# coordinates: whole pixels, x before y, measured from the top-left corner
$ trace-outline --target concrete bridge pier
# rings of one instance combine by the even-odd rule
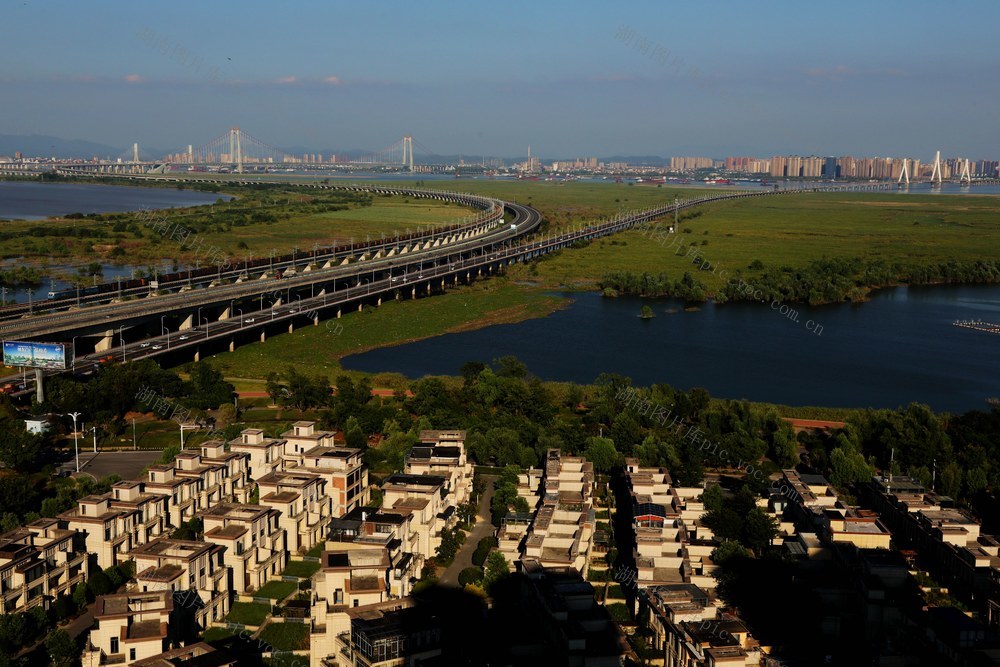
[[[411,299],[416,299],[416,287],[413,287],[411,290]]]
[[[319,318],[318,314],[315,314],[313,318],[313,322],[314,326],[318,327],[319,325]]]
[[[260,334],[260,342],[263,343],[266,341],[266,332],[264,328],[262,327]]]
[[[429,281],[427,284],[427,294],[430,295],[431,295],[432,291],[431,283]]]
[[[289,321],[288,328],[288,333],[293,333],[294,331],[294,325],[292,321]]]
[[[377,300],[377,307],[380,307],[382,304],[382,299],[380,295]]]
[[[447,279],[443,278],[441,280],[441,290],[444,291],[446,286],[446,280]]]
[[[336,314],[336,318],[339,319],[341,318],[342,312],[340,308],[339,307]]]
[[[182,331],[191,329],[195,325],[193,324],[195,315],[192,313],[186,316],[179,326],[179,330]]]
[[[199,362],[200,360],[200,349],[196,347],[193,357],[193,361],[195,362]]]
[[[230,353],[235,351],[235,341],[234,339],[230,339],[228,347]]]
[[[230,319],[230,309],[227,305],[219,316],[217,321],[224,321]]]
[[[95,345],[95,352],[103,352],[111,349],[113,345],[114,335],[114,330],[107,330],[102,337]]]
[[[363,303],[359,301],[358,306],[358,312],[362,312],[363,308]]]

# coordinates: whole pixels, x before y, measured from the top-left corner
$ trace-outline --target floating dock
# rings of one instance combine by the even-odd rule
[[[956,320],[953,324],[954,326],[995,334],[1000,334],[1000,324],[985,322],[981,320]]]

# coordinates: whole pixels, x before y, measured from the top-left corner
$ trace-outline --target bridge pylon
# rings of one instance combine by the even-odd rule
[[[940,150],[937,150],[935,158],[931,178],[931,184],[935,183],[940,186],[942,183],[942,171]]]

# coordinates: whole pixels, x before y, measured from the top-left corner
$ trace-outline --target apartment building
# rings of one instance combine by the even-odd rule
[[[223,547],[223,564],[230,572],[231,587],[234,593],[248,593],[259,589],[271,579],[280,575],[287,565],[286,531],[280,524],[280,513],[275,509],[259,505],[246,505],[222,503],[200,514],[204,524],[204,542]]]
[[[873,513],[848,505],[841,501],[830,483],[820,475],[801,474],[793,469],[783,471],[785,484],[795,492],[791,508],[798,519],[807,526],[815,529],[820,538],[832,543],[849,543],[859,548],[869,549],[874,548],[889,549],[892,534]]]
[[[132,667],[235,667],[238,663],[237,659],[224,651],[203,642],[199,642],[191,645],[166,651],[157,655],[135,662]]]
[[[57,515],[60,525],[83,535],[87,551],[95,555],[97,564],[102,568],[112,567],[128,559],[128,554],[137,543],[140,532],[140,516],[136,510],[126,507],[116,508],[112,507],[112,494],[87,496],[78,500],[77,507]]]
[[[632,524],[635,535],[634,559],[636,564],[636,584],[640,587],[665,584],[693,583],[710,590],[714,589],[715,581],[712,575],[716,567],[711,560],[711,555],[717,543],[711,530],[700,522],[705,510],[701,499],[704,489],[700,487],[680,487],[675,485],[668,471],[663,468],[641,468],[636,459],[626,459],[626,482],[632,502]]]
[[[345,517],[333,521],[326,549],[321,557],[321,568],[313,577],[312,623],[310,652],[312,667],[319,667],[336,659],[332,654],[338,651],[337,637],[351,631],[348,610],[406,597],[419,576],[424,560],[423,555],[415,551],[420,539],[410,528],[414,520],[412,515],[356,509]]]
[[[335,650],[322,664],[344,667],[390,667],[400,665],[432,664],[440,660],[441,652],[441,625],[436,615],[416,607],[411,597],[377,604],[348,609],[345,614],[349,620],[349,629],[334,638]]]
[[[414,560],[411,554],[400,554],[386,546],[368,545],[363,540],[356,542],[328,543],[329,549],[322,554],[322,568],[313,578],[313,602],[311,616],[313,624],[310,635],[310,653],[314,667],[322,666],[324,658],[338,651],[337,638],[351,630],[350,610],[396,600],[409,594],[411,583],[419,574],[413,566]]]
[[[173,592],[175,605],[194,610],[193,623],[202,630],[212,621],[219,621],[229,613],[231,598],[223,547],[214,543],[160,538],[147,544],[138,546],[131,551],[130,556],[135,560],[137,589],[143,592],[167,590]]]
[[[146,592],[129,592],[98,597],[93,608],[94,626],[89,635],[89,644],[82,657],[84,667],[116,664],[131,667],[138,661],[152,657],[170,648],[171,638],[171,616],[174,610],[173,594],[166,590]]]
[[[286,441],[282,439],[275,439],[266,437],[262,429],[244,429],[238,438],[229,441],[230,451],[249,455],[249,461],[248,474],[250,479],[255,481],[264,476],[282,467],[282,458]]]
[[[199,513],[221,502],[247,502],[251,493],[250,456],[245,453],[225,450],[225,443],[217,440],[204,443],[198,451],[182,451],[172,464],[149,466],[148,471],[149,480],[144,485],[146,492],[169,497],[167,519],[170,526],[177,527],[193,518]]]
[[[281,437],[285,442],[284,455],[290,457],[302,454],[317,447],[335,447],[335,431],[316,430],[314,421],[299,421],[292,424],[291,429],[282,433]]]
[[[135,533],[132,544],[144,544],[162,535],[167,531],[168,499],[163,495],[148,492],[142,482],[122,480],[112,485],[110,508],[114,510],[132,511],[135,515]]]
[[[529,561],[541,566],[558,568],[569,567],[584,573],[589,562],[595,523],[595,513],[592,506],[593,465],[582,457],[563,456],[558,449],[551,449],[546,453],[542,501],[534,516],[523,542],[520,556],[522,563]]]
[[[85,546],[84,536],[75,530],[61,528],[55,519],[44,518],[0,535],[0,614],[22,612],[37,606],[48,608],[51,601],[60,595],[70,595],[76,584],[86,580],[89,573],[89,558]]]
[[[327,482],[322,476],[308,472],[293,470],[276,470],[257,479],[260,497],[259,504],[279,512],[279,525],[285,532],[286,545],[289,551],[303,553],[323,541],[331,518],[331,502],[327,492]]]
[[[407,456],[404,471],[409,474],[442,476],[447,479],[446,488],[451,503],[456,507],[466,503],[472,492],[474,468],[471,462],[467,458],[465,447],[466,432],[462,430],[425,430],[420,433],[421,444],[413,448]]]
[[[970,605],[984,609],[990,625],[1000,626],[1000,538],[982,533],[980,524],[967,513],[954,507],[951,499],[926,490],[919,481],[905,476],[874,477],[871,484],[862,488],[862,498],[890,528],[900,545],[917,550],[921,561],[937,580]]]
[[[440,544],[442,529],[453,526],[457,522],[456,509],[447,492],[448,479],[445,477],[425,474],[419,475],[396,473],[387,477],[382,486],[383,496],[382,514],[393,513],[410,517],[410,529],[418,538],[416,551],[426,558],[432,556]]]
[[[366,506],[371,500],[371,494],[368,471],[363,462],[362,450],[353,448],[340,447],[329,444],[320,444],[304,450],[287,431],[283,436],[287,436],[286,452],[283,456],[285,470],[306,472],[321,476],[325,480],[327,493],[331,502],[330,512],[333,517],[340,517],[358,507]],[[312,422],[298,422],[295,426],[298,431],[309,431],[307,442],[312,440]],[[330,437],[322,440],[332,443],[333,439],[330,432]]]

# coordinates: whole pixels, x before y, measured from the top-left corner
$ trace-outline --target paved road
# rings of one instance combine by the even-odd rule
[[[445,569],[439,579],[439,584],[443,586],[459,587],[458,576],[462,569],[473,566],[472,558],[479,541],[483,538],[493,534],[495,527],[491,524],[490,506],[494,491],[495,476],[483,476],[487,486],[480,499],[475,525],[457,554],[452,564]]]
[[[88,474],[97,480],[115,473],[125,479],[137,479],[142,469],[154,463],[162,454],[160,450],[116,451],[101,452],[95,453],[91,451],[80,451],[80,458],[81,474]],[[62,466],[75,474],[75,461],[72,451],[70,457]]]

